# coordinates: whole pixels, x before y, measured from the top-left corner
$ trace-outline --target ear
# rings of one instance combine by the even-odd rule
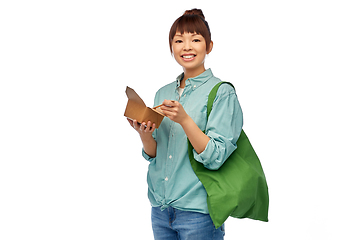
[[[208,55],[212,50],[213,46],[213,41],[211,41],[209,45],[209,50],[207,52]]]

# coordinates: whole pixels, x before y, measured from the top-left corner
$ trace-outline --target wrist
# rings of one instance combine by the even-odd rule
[[[187,126],[193,122],[192,118],[188,115],[186,115],[186,117],[180,122],[179,123],[183,128],[187,128],[185,127]]]
[[[148,141],[152,139],[153,139],[152,134],[153,133],[139,133],[140,137],[142,141]]]

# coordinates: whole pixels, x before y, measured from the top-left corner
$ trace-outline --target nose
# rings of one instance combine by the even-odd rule
[[[186,51],[192,50],[191,42],[189,41],[185,41],[184,44],[183,50]]]

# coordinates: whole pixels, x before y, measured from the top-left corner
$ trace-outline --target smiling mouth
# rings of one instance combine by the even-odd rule
[[[181,57],[185,59],[190,59],[195,57],[197,55],[182,55]]]

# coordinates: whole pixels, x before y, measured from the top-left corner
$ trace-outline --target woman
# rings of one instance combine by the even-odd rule
[[[156,93],[154,105],[162,104],[161,109],[166,117],[163,120],[158,129],[150,121],[138,124],[136,120],[128,120],[131,125],[139,134],[143,144],[143,156],[150,162],[148,173],[148,196],[152,206],[152,223],[155,240],[188,239],[205,240],[214,239],[223,239],[224,233],[224,225],[216,230],[210,218],[206,200],[207,196],[205,189],[193,171],[188,156],[188,138],[194,148],[194,157],[208,169],[217,170],[236,148],[236,142],[241,132],[242,126],[242,112],[234,89],[228,84],[221,85],[217,93],[210,116],[207,120],[207,99],[210,91],[220,80],[212,75],[212,71],[204,67],[205,57],[212,51],[211,31],[200,8],[187,11],[175,21],[170,30],[169,37],[170,49],[175,59],[183,67],[183,73],[177,77],[175,81],[163,87]]]

